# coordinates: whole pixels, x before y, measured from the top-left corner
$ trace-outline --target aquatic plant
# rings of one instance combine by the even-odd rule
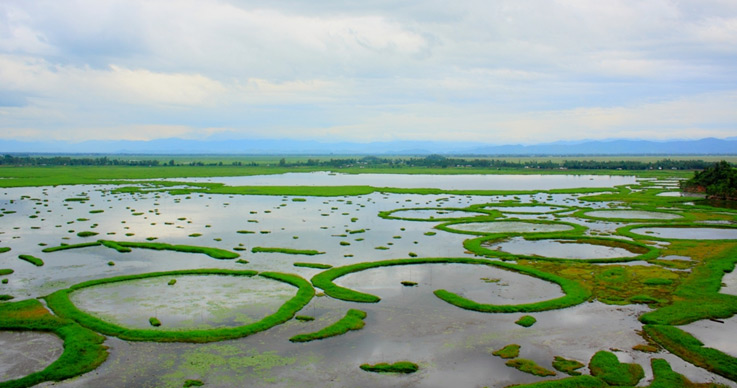
[[[555,356],[552,366],[557,370],[572,376],[576,376],[581,375],[581,372],[576,371],[586,365],[575,360],[570,360],[559,356]]]
[[[531,374],[542,377],[549,376],[555,376],[556,373],[538,365],[532,360],[520,358],[516,358],[508,361],[505,364],[510,367],[514,367],[522,372]]]
[[[314,250],[308,250],[296,249],[273,247],[261,247],[257,246],[252,248],[251,251],[253,253],[265,252],[266,253],[278,253],[291,254],[308,255],[310,256],[324,254],[325,252]]]
[[[23,254],[25,255],[19,255],[18,258],[22,260],[26,261],[36,266],[43,266],[44,264],[43,260],[39,258],[35,257],[31,255],[27,255]]]
[[[317,263],[299,262],[295,262],[294,261],[293,266],[297,267],[301,267],[319,269],[328,269],[333,267],[332,265],[326,264]]]
[[[384,363],[380,363],[372,365],[368,364],[364,364],[360,365],[360,368],[365,371],[377,373],[397,373],[408,374],[413,373],[419,370],[419,366],[417,364],[407,361],[400,361],[392,364]]]
[[[536,323],[536,319],[530,315],[526,315],[518,319],[515,323],[518,325],[525,327],[530,327]]]
[[[620,363],[615,354],[607,351],[598,351],[592,358],[589,363],[589,368],[592,375],[604,381],[609,385],[622,386],[635,386],[644,376],[644,369],[638,364],[634,364]]]
[[[512,359],[518,357],[521,346],[516,344],[511,344],[506,346],[493,352],[492,351],[492,355],[500,357],[506,359]]]

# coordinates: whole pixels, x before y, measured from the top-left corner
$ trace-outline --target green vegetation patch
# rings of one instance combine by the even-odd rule
[[[254,253],[264,252],[267,253],[281,253],[285,254],[306,255],[312,256],[317,255],[324,254],[325,252],[314,250],[309,250],[295,249],[275,247],[257,247],[252,247],[251,252]]]
[[[377,373],[395,373],[408,374],[413,373],[419,370],[419,366],[417,364],[407,361],[400,361],[392,364],[384,363],[380,363],[372,365],[368,364],[364,364],[360,365],[360,368],[365,371]]]
[[[265,317],[261,321],[238,327],[207,330],[166,331],[139,329],[130,329],[107,322],[80,310],[70,301],[69,294],[76,290],[99,285],[138,279],[168,276],[201,275],[244,276],[250,277],[257,275],[256,271],[240,271],[220,269],[196,269],[131,275],[87,281],[62,290],[57,291],[45,297],[48,306],[60,317],[71,319],[97,332],[131,341],[180,342],[211,342],[244,337],[265,330],[289,320],[311,300],[314,295],[314,290],[309,282],[295,275],[271,272],[260,273],[259,276],[283,282],[294,286],[298,288],[297,294],[291,299],[286,302],[273,314]]]
[[[506,346],[493,352],[492,351],[492,355],[500,357],[506,359],[512,359],[518,357],[521,346],[516,344],[511,344]]]
[[[518,325],[525,327],[530,327],[536,323],[537,322],[535,318],[529,315],[525,315],[519,319],[515,322]]]
[[[4,253],[9,251],[12,249],[9,247],[0,247],[0,253]]]
[[[19,255],[18,258],[39,267],[44,265],[44,264],[43,260],[34,256],[30,255]]]
[[[485,220],[490,220],[498,217],[502,214],[497,211],[480,208],[448,208],[426,207],[420,207],[418,208],[399,208],[387,211],[380,211],[378,216],[385,219],[411,221],[436,221],[446,221],[472,220],[476,221]],[[478,213],[474,216],[470,215],[467,217],[444,217],[441,213],[437,217],[419,218],[394,216],[394,213],[401,212],[403,211],[420,211],[459,212]]]
[[[77,235],[79,237],[90,237],[98,235],[98,233],[97,232],[89,231],[80,231],[82,232],[78,232]]]
[[[154,327],[158,327],[162,325],[161,321],[157,318],[156,317],[152,317],[148,319],[150,320],[149,321],[150,325]]]
[[[63,340],[64,350],[60,357],[46,368],[38,372],[32,373],[22,378],[0,382],[0,388],[21,388],[33,386],[46,381],[62,381],[92,371],[104,362],[108,355],[107,348],[103,345],[104,337],[89,330],[67,319],[63,319],[49,313],[38,300],[30,299],[22,301],[0,305],[0,330],[52,332]]]
[[[12,269],[0,269],[0,276],[9,275],[15,272],[14,271],[13,269]]]
[[[301,267],[319,269],[329,269],[333,267],[332,265],[326,264],[317,263],[299,262],[295,262],[292,264],[296,267]]]
[[[610,385],[619,386],[635,386],[644,376],[644,369],[638,364],[632,364],[620,363],[615,354],[607,351],[598,351],[592,358],[589,363],[589,367],[591,375],[601,379]]]
[[[543,377],[550,376],[554,376],[557,374],[555,372],[542,367],[538,365],[532,360],[520,358],[510,360],[505,363],[507,366],[515,368],[522,372],[531,374],[537,376]]]
[[[516,388],[602,388],[609,387],[608,384],[598,378],[587,375],[571,377],[557,380],[551,380],[528,384],[519,385],[515,385]]]
[[[483,220],[480,221],[473,218],[469,218],[448,222],[435,226],[435,228],[441,230],[452,233],[492,237],[501,237],[524,236],[532,234],[539,238],[566,237],[577,237],[587,230],[585,226],[578,224],[567,222],[534,219],[514,220],[493,220],[489,221]],[[454,226],[469,223],[487,223],[491,224],[498,223],[514,223],[518,222],[527,224],[548,225],[554,226],[563,225],[570,227],[570,229],[565,231],[532,231],[516,232],[512,231],[494,232],[477,231],[457,229],[453,228]]]
[[[363,311],[354,309],[350,309],[343,318],[332,324],[316,332],[296,335],[288,339],[292,342],[306,342],[341,335],[353,330],[359,330],[363,328],[365,324],[363,320],[367,314]]]
[[[47,253],[61,250],[81,248],[102,245],[116,250],[122,253],[131,252],[131,248],[136,248],[156,250],[164,250],[188,253],[202,253],[216,259],[234,259],[241,256],[237,253],[217,248],[186,245],[174,245],[162,243],[144,242],[110,241],[112,240],[100,240],[94,242],[45,248],[42,251]]]
[[[183,385],[183,388],[195,387],[204,386],[204,382],[200,381],[202,380],[190,379],[186,379]]]
[[[559,356],[555,356],[552,366],[557,370],[572,376],[578,376],[582,374],[576,370],[578,370],[586,365],[575,360],[570,360]]]

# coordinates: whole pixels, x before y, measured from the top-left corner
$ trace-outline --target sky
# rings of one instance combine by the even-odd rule
[[[26,141],[143,140],[178,138],[199,140],[274,139],[365,142],[406,140],[461,141],[507,144],[623,138],[657,140],[737,137],[737,0],[455,0],[360,1],[292,0],[1,0],[0,5],[0,139]]]

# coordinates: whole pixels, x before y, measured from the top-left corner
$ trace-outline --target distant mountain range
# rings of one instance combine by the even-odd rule
[[[65,154],[69,153],[100,154],[243,154],[264,155],[271,154],[294,155],[424,155],[432,154],[457,155],[530,155],[537,156],[614,155],[737,155],[737,136],[725,139],[709,138],[697,140],[652,141],[644,140],[608,140],[544,143],[532,145],[495,145],[472,142],[406,141],[361,143],[343,142],[336,143],[295,140],[190,140],[174,138],[148,141],[88,141],[77,143],[56,141],[46,142],[26,142],[11,140],[0,140],[0,153],[42,153]]]

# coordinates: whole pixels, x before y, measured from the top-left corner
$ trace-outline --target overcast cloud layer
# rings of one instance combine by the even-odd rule
[[[737,136],[737,0],[617,0],[373,1],[355,2],[279,0],[264,1],[124,0],[3,0],[0,4],[0,138],[23,140],[146,140],[171,137],[193,139],[266,138],[312,139],[325,141],[470,140],[492,143],[534,143],[561,140],[621,138],[676,139]]]

